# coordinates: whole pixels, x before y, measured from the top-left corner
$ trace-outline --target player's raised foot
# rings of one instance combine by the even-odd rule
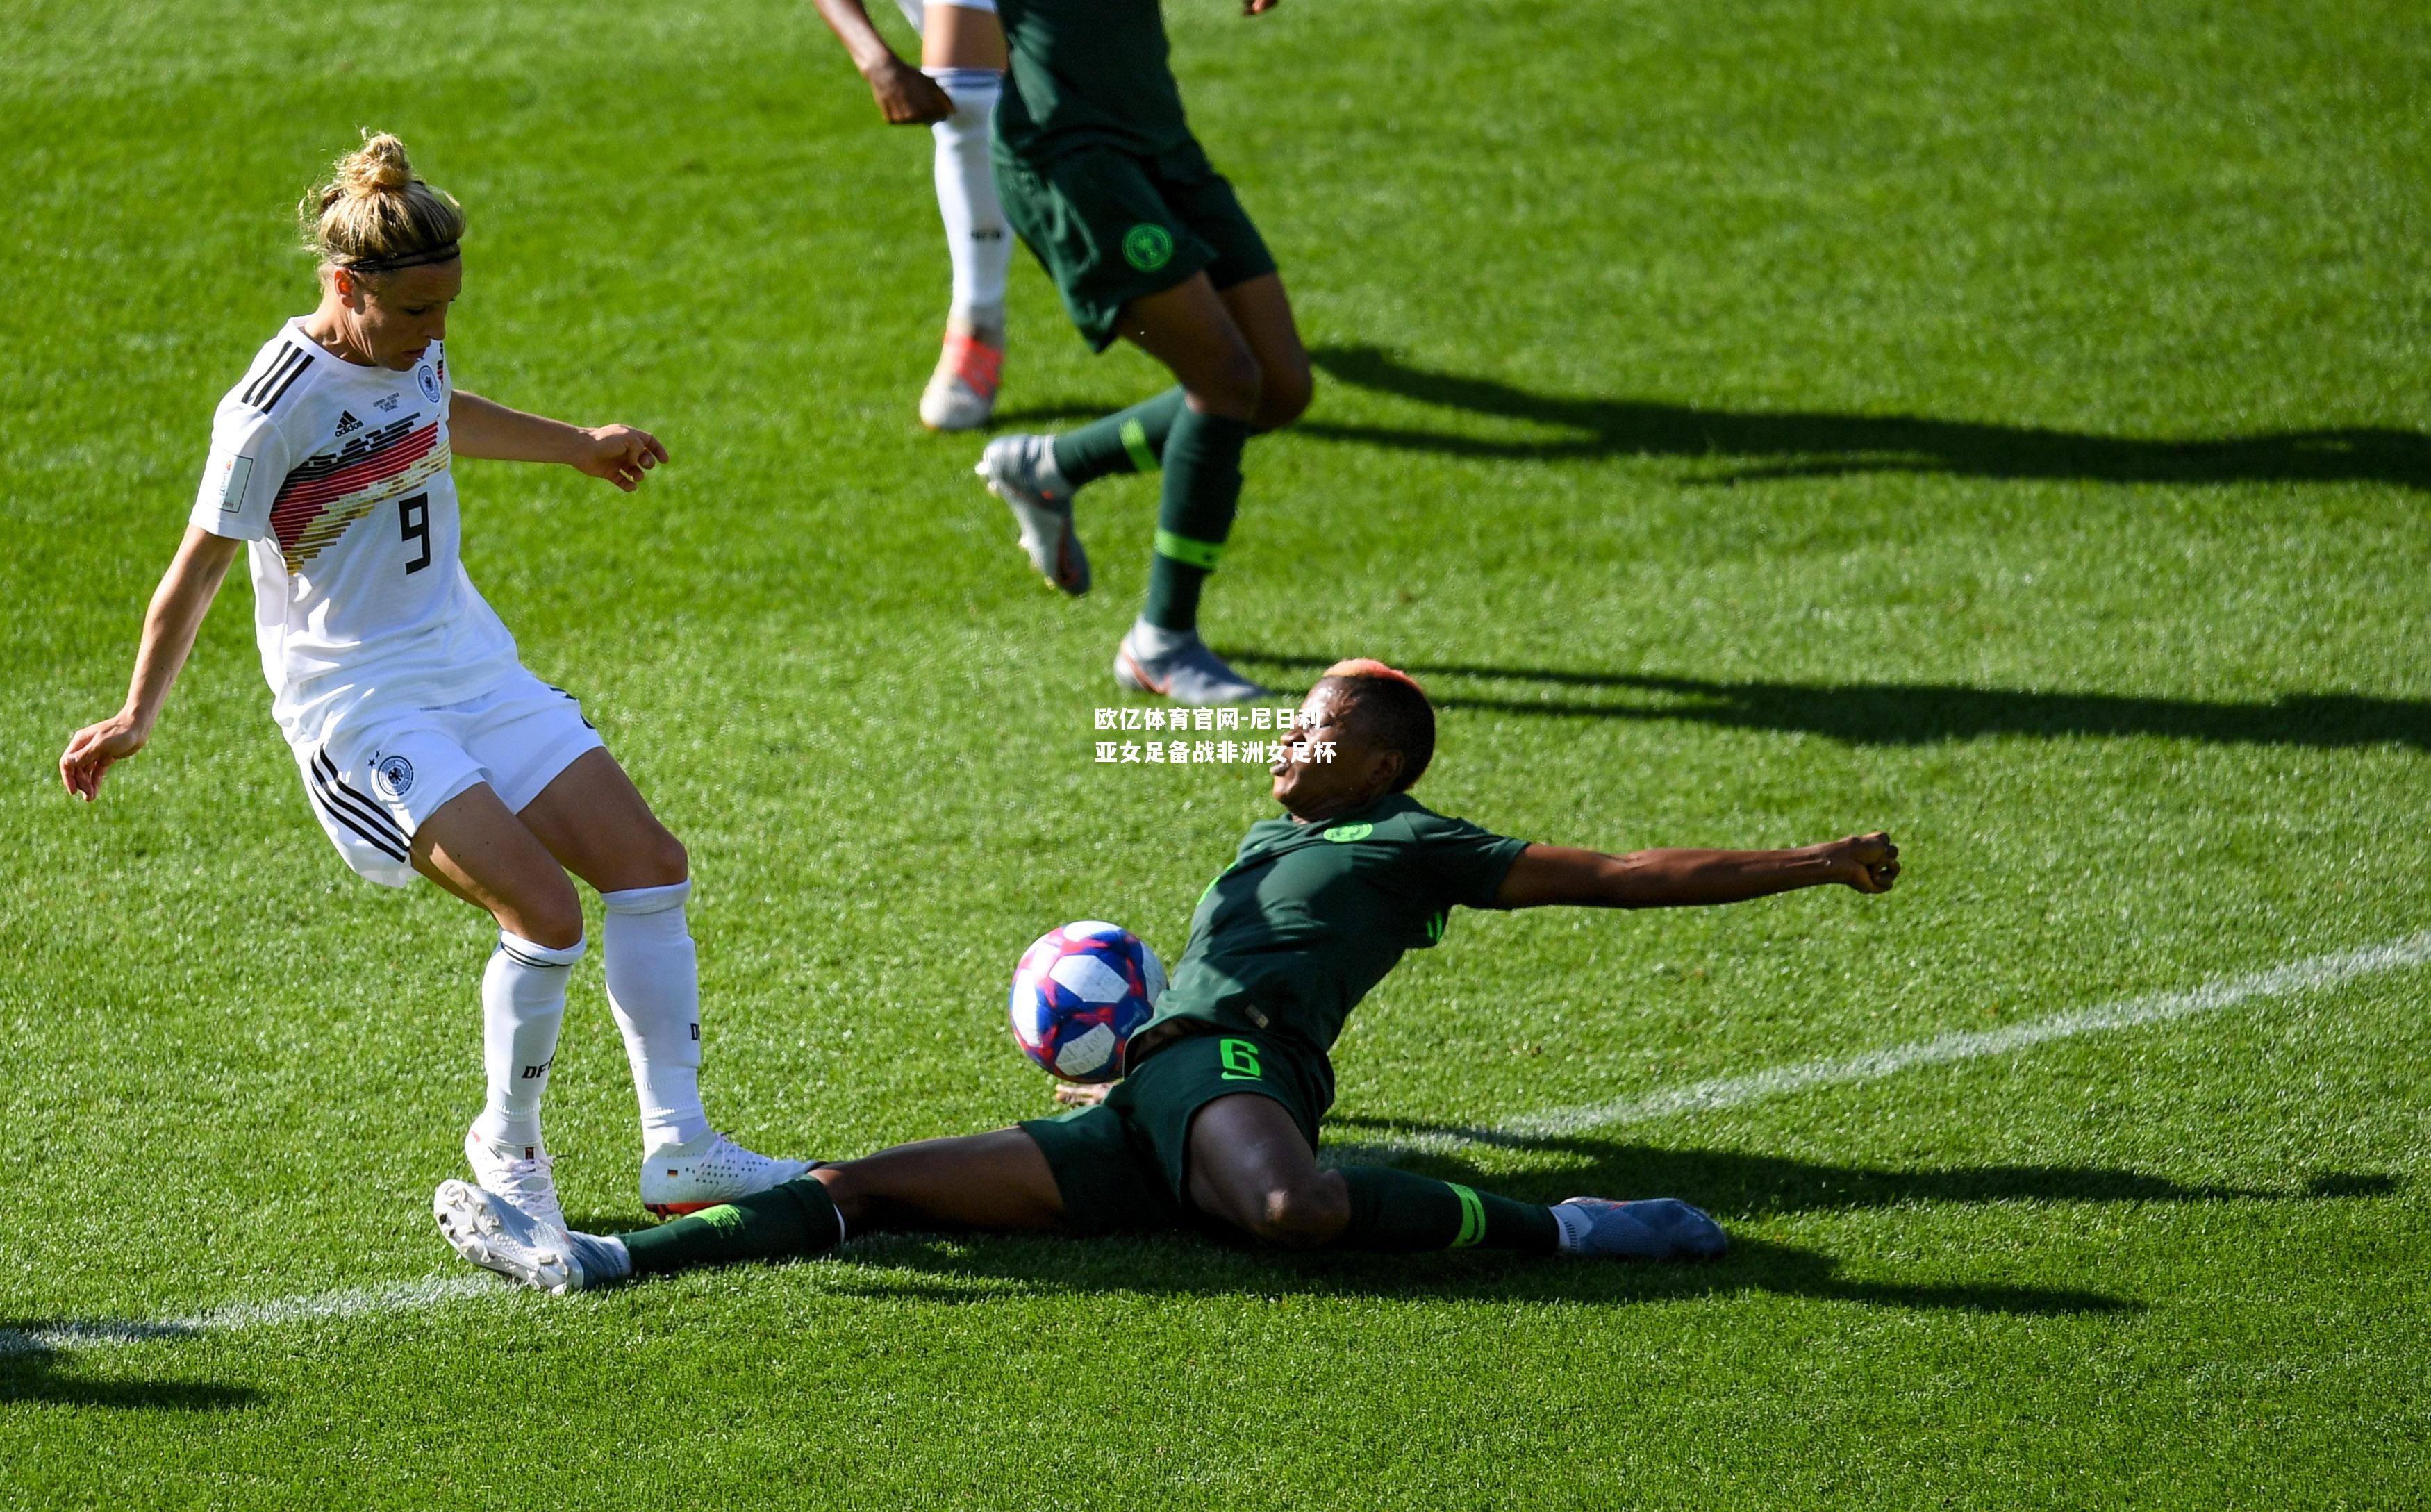
[[[680,1216],[720,1205],[796,1179],[812,1170],[815,1162],[763,1156],[713,1132],[687,1144],[663,1146],[646,1154],[641,1167],[640,1192],[644,1207],[661,1217]]]
[[[511,1144],[485,1139],[478,1125],[466,1134],[463,1149],[477,1185],[508,1201],[534,1219],[561,1231],[567,1226],[553,1180],[553,1158],[538,1144]]]
[[[1268,696],[1268,690],[1238,674],[1192,632],[1163,632],[1164,645],[1154,644],[1152,630],[1136,622],[1119,646],[1114,664],[1114,676],[1124,688],[1154,694],[1186,705],[1216,705],[1243,703]]]
[[[1561,1229],[1560,1248],[1563,1254],[1665,1260],[1718,1258],[1728,1250],[1727,1235],[1710,1216],[1686,1202],[1668,1198],[1623,1201],[1577,1196],[1555,1205],[1552,1211]]]
[[[1035,569],[1050,585],[1075,596],[1088,593],[1091,580],[1087,558],[1074,529],[1071,493],[1054,468],[1051,438],[1041,435],[1014,435],[997,438],[987,445],[974,471],[1012,512],[1019,528],[1020,543]]]
[[[433,1214],[444,1238],[466,1260],[530,1286],[556,1294],[583,1289],[589,1280],[562,1228],[543,1224],[497,1195],[456,1179],[441,1183],[434,1195]]]
[[[919,402],[918,412],[924,427],[941,432],[967,431],[985,426],[992,417],[998,390],[1004,355],[1004,338],[988,332],[948,330],[938,362]]]

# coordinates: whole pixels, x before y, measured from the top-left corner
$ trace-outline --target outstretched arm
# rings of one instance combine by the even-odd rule
[[[892,51],[869,19],[862,0],[812,0],[825,24],[833,31],[870,87],[874,97],[889,125],[929,124],[942,121],[953,114],[954,105],[943,89],[918,69],[907,64]]]
[[[108,768],[145,746],[165,698],[191,650],[200,626],[242,542],[189,526],[176,555],[149,603],[126,704],[111,717],[75,731],[59,760],[59,769],[66,790],[89,802],[95,798]]]
[[[458,455],[487,460],[562,462],[632,493],[639,487],[645,471],[669,459],[666,448],[651,434],[625,425],[582,428],[513,410],[460,389],[453,395],[448,417],[451,449]]]
[[[1864,893],[1886,892],[1899,875],[1898,850],[1886,833],[1877,832],[1793,849],[1751,851],[1678,848],[1650,849],[1618,856],[1533,843],[1514,863],[1496,894],[1495,907],[1511,909],[1560,904],[1635,908],[1730,903],[1809,886],[1838,882]]]

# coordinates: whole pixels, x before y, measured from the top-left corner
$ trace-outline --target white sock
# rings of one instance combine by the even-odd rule
[[[1190,646],[1199,640],[1196,630],[1176,630],[1156,626],[1142,617],[1136,619],[1129,635],[1137,652],[1142,654],[1144,660],[1160,660]]]
[[[1592,1223],[1592,1217],[1583,1208],[1566,1203],[1552,1205],[1550,1209],[1557,1224],[1557,1252],[1575,1254]]]
[[[696,955],[683,911],[692,885],[689,881],[671,885],[604,893],[603,953],[611,1009],[625,1039],[639,1105],[645,1152],[704,1136],[711,1131],[696,1086],[700,1051]]]
[[[586,1285],[596,1285],[630,1277],[633,1268],[629,1252],[621,1237],[612,1235],[591,1235],[569,1231],[564,1236],[575,1258],[582,1267]]]
[[[995,70],[960,68],[924,69],[953,100],[955,112],[933,126],[935,187],[952,263],[952,318],[965,323],[996,343],[1002,340],[1005,324],[1006,285],[1013,247],[1012,235],[1000,207],[990,162],[989,121],[1001,90],[1002,76]]]
[[[536,1152],[542,1142],[540,1112],[548,1074],[557,1047],[571,968],[585,951],[582,940],[562,949],[542,946],[501,930],[497,946],[483,972],[484,1050],[488,1100],[475,1126],[485,1143],[529,1147]]]

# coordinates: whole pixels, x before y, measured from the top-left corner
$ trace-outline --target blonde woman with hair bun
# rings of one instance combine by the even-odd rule
[[[371,881],[403,888],[420,875],[493,916],[500,934],[480,979],[488,1098],[464,1144],[478,1184],[545,1223],[564,1226],[539,1118],[572,967],[584,950],[583,913],[569,872],[601,893],[607,996],[626,1043],[642,1111],[642,1203],[660,1214],[696,1211],[794,1179],[809,1163],[757,1155],[711,1130],[696,1088],[700,1044],[696,953],[685,919],[689,861],[567,694],[523,668],[514,641],[462,568],[453,457],[562,463],[632,493],[668,453],[653,435],[627,425],[583,428],[522,412],[455,387],[444,347],[447,315],[462,286],[465,217],[454,199],[416,176],[402,142],[369,132],[299,208],[310,249],[319,258],[320,304],[273,336],[217,408],[205,474],[180,547],[148,607],[127,699],[117,714],[75,733],[59,764],[69,793],[93,801],[110,766],[143,748],[227,569],[242,548],[250,562],[260,661],[311,809],[346,864]]]

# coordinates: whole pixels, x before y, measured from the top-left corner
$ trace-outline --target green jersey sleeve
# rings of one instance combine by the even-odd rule
[[[1490,909],[1506,873],[1531,842],[1496,833],[1463,819],[1430,815],[1434,819],[1424,831],[1426,863],[1445,902],[1478,909]]]

